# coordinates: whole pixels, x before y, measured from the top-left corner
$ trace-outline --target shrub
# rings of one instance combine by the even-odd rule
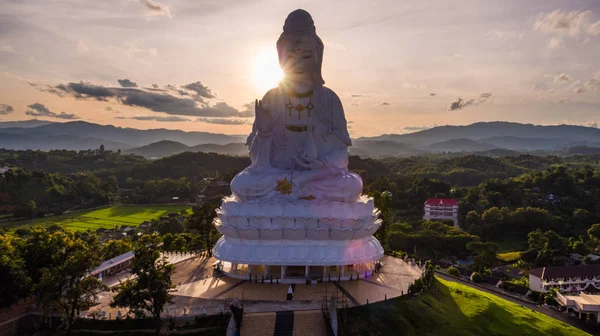
[[[481,274],[477,272],[473,272],[470,277],[470,280],[475,283],[479,283],[483,282],[483,278]]]
[[[453,276],[458,277],[460,277],[460,271],[456,268],[457,267],[451,266],[446,269],[446,273]]]

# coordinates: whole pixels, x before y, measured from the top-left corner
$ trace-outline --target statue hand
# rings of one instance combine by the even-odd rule
[[[257,99],[255,102],[255,120],[259,133],[266,134],[271,133],[273,127],[272,122],[272,117],[270,112],[262,102]]]
[[[322,168],[325,164],[323,162],[317,159],[308,157],[306,155],[302,155],[302,156],[294,158],[294,163],[295,161],[296,166],[307,170],[314,170]]]

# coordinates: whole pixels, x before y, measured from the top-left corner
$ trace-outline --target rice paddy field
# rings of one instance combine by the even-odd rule
[[[83,211],[75,212],[58,216],[53,216],[21,221],[12,221],[0,223],[0,226],[5,226],[11,229],[24,226],[42,225],[43,226],[60,225],[69,230],[76,231],[83,231],[90,230],[94,231],[99,228],[105,228],[110,229],[124,225],[127,226],[137,226],[143,222],[157,219],[170,213],[177,213],[183,210],[191,211],[191,207],[184,205],[119,205],[106,208],[88,211]]]

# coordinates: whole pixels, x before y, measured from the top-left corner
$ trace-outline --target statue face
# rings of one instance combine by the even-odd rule
[[[282,55],[283,57],[282,69],[287,80],[302,82],[313,81],[315,73],[318,73],[319,68],[317,51],[314,40],[308,36],[297,36],[299,37],[286,41],[284,46]]]

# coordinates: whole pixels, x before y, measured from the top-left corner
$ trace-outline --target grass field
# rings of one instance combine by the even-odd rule
[[[518,260],[520,258],[521,252],[517,252],[519,251],[515,252],[511,252],[499,253],[497,256],[498,260],[508,263],[511,263]]]
[[[177,205],[136,205],[130,206],[120,205],[107,208],[89,211],[85,211],[55,216],[23,221],[1,223],[0,225],[6,226],[10,228],[38,225],[49,226],[55,224],[60,225],[69,230],[76,231],[95,230],[99,228],[110,228],[119,227],[123,225],[130,226],[136,226],[145,221],[156,219],[169,213],[178,212],[184,209],[189,209],[189,206]]]
[[[364,306],[350,308],[338,312],[339,318],[347,323],[340,322],[340,335],[432,335],[440,336],[461,335],[470,336],[493,335],[525,335],[529,336],[564,335],[588,335],[587,333],[540,313],[490,294],[459,284],[438,279],[431,290],[416,297],[408,296]]]

